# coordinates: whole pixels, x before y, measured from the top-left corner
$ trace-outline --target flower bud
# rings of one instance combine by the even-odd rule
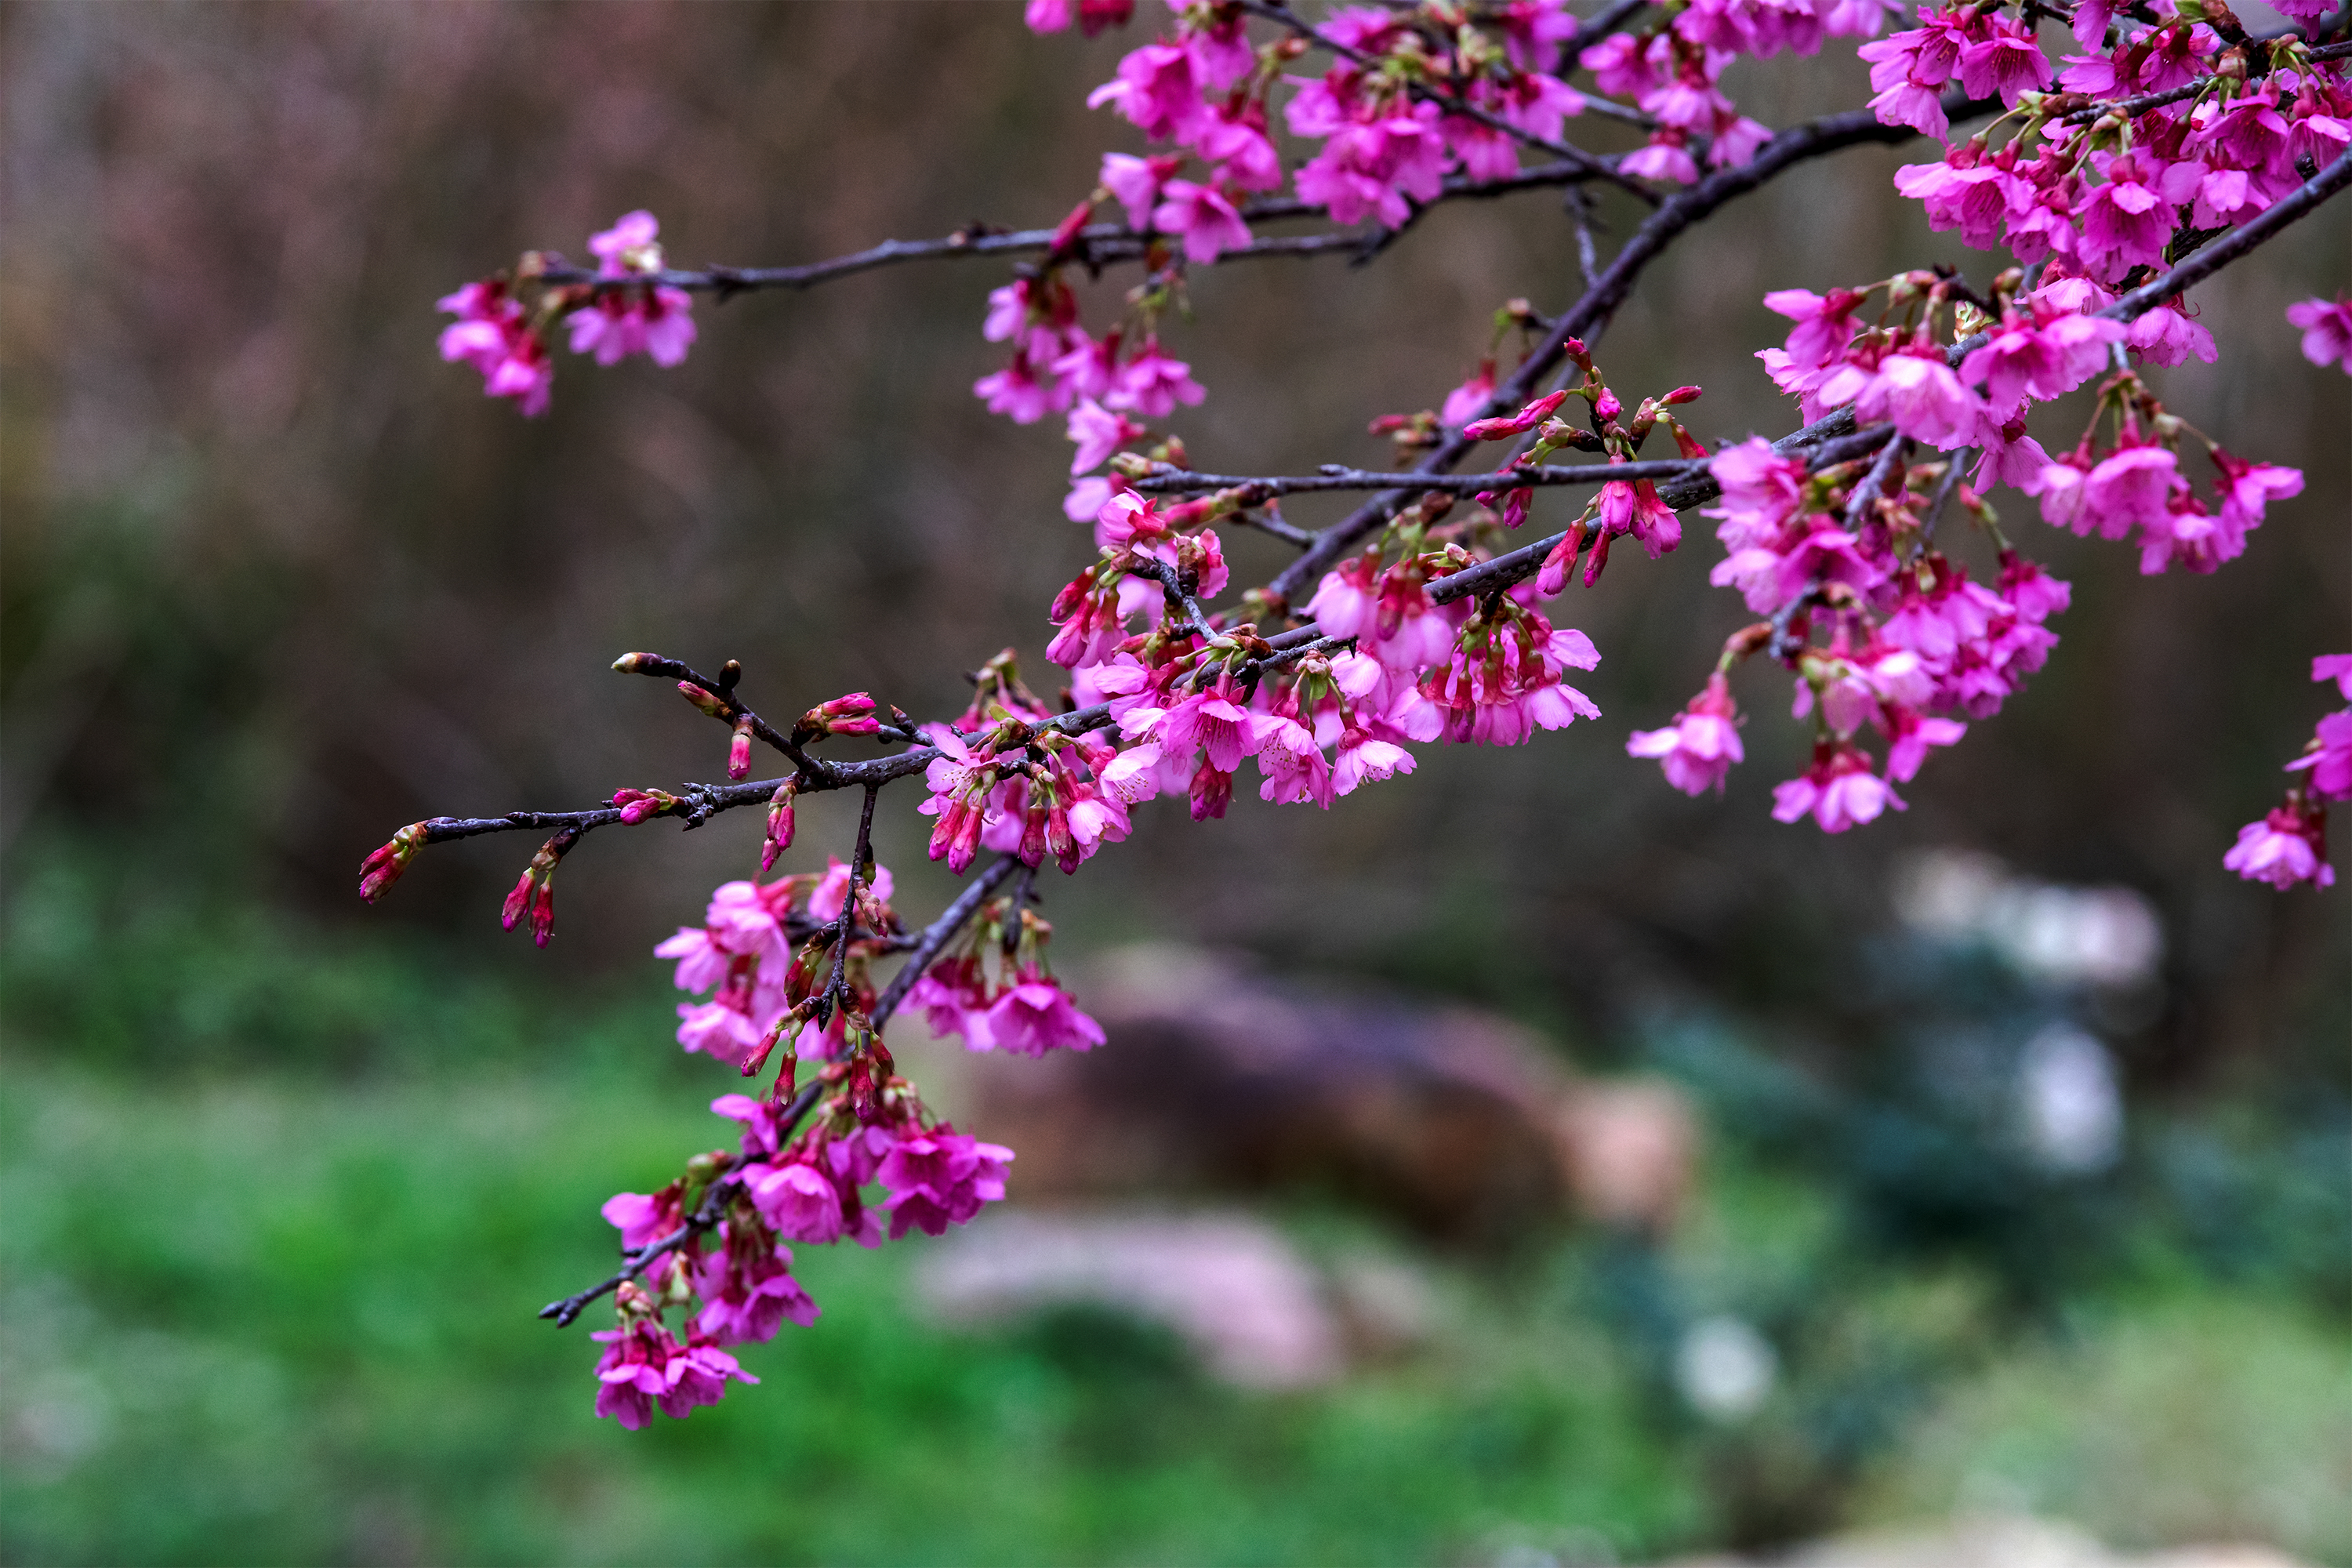
[[[1703,395],[1703,388],[1694,385],[1685,385],[1675,389],[1657,401],[1664,406],[1675,406],[1696,401]]]
[[[679,692],[691,703],[709,716],[721,720],[729,718],[728,704],[719,697],[693,683],[682,680],[677,683]]]
[[[667,812],[678,804],[678,798],[663,791],[625,788],[616,792],[612,798],[612,804],[620,809],[624,825],[635,826]]]
[[[1465,437],[1475,440],[1494,440],[1523,433],[1548,418],[1569,395],[1565,391],[1551,393],[1527,405],[1517,415],[1479,420],[1465,426],[1462,433]]]
[[[771,799],[767,821],[767,835],[761,856],[761,869],[762,876],[771,870],[778,856],[793,843],[795,828],[795,802],[799,780],[796,773],[781,784]]]
[[[740,780],[746,777],[751,770],[751,746],[752,736],[751,721],[746,714],[736,721],[730,745],[727,771],[730,780]]]
[[[401,828],[389,842],[372,852],[363,861],[359,891],[364,901],[374,902],[396,881],[426,841],[427,823],[416,822]]]
[[[643,652],[629,652],[615,659],[611,667],[614,671],[623,673],[653,673],[664,662],[659,656]]]
[[[503,930],[512,931],[529,908],[532,892],[538,879],[535,868],[527,868],[505,900],[501,911],[500,922]]]

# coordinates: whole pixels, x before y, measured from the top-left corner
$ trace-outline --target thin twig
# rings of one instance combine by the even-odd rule
[[[1705,466],[1705,459],[1669,459],[1617,464],[1535,465],[1466,475],[1410,475],[1341,467],[1313,476],[1237,476],[1204,474],[1171,468],[1130,481],[1135,489],[1142,492],[1186,494],[1233,488],[1262,490],[1266,496],[1328,491],[1394,489],[1405,479],[1420,490],[1443,490],[1458,494],[1550,486],[1597,485],[1614,481],[1678,478]]]

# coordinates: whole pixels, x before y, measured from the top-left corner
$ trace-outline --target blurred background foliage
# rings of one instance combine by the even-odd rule
[[[988,416],[966,389],[1000,358],[977,328],[997,267],[964,261],[711,306],[682,369],[562,367],[552,417],[527,424],[434,356],[435,297],[537,245],[572,250],[625,209],[651,206],[678,261],[796,261],[985,221],[1048,222],[1133,133],[1081,105],[1130,39],[1030,39],[1012,5],[24,5],[0,11],[7,183],[0,219],[0,832],[5,861],[5,1552],[11,1561],[1602,1561],[1979,1506],[2066,1512],[2125,1542],[2241,1533],[2351,1563],[2346,903],[2241,885],[2218,861],[2326,704],[2303,673],[2352,623],[2348,384],[2300,360],[2284,305],[2342,285],[2352,226],[2340,204],[2198,295],[2224,359],[2153,376],[2171,406],[2239,452],[2305,467],[2309,483],[2218,577],[2140,579],[2126,551],[2056,535],[2004,497],[2018,542],[2076,584],[2052,667],[1907,791],[1910,812],[1837,840],[1768,820],[1769,786],[1800,764],[1774,680],[1741,677],[1751,756],[1723,800],[1685,801],[1621,748],[1695,690],[1740,606],[1704,584],[1708,539],[1565,603],[1607,656],[1587,687],[1609,717],[1510,752],[1447,753],[1325,816],[1257,805],[1199,829],[1161,811],[1048,901],[1068,949],[1148,937],[1246,949],[1289,971],[1373,975],[1531,1022],[1584,1071],[1663,1074],[1704,1111],[1707,1155],[1689,1216],[1663,1242],[1560,1226],[1497,1255],[1431,1254],[1318,1194],[1270,1199],[1302,1246],[1402,1248],[1442,1283],[1448,1330],[1420,1354],[1308,1394],[1223,1391],[1151,1331],[1086,1313],[973,1336],[919,1320],[897,1255],[803,1256],[824,1321],[746,1357],[766,1388],[635,1437],[589,1418],[584,1344],[529,1317],[606,1255],[593,1205],[712,1139],[708,1064],[677,1059],[654,942],[756,853],[753,816],[601,837],[563,869],[558,942],[535,954],[492,923],[528,844],[436,847],[376,910],[350,896],[359,858],[416,816],[563,805],[719,771],[722,736],[657,686],[604,673],[625,648],[746,663],[751,700],[774,712],[862,687],[928,718],[961,704],[960,672],[1012,641],[1043,678],[1044,604],[1088,552],[1059,510],[1066,443]],[[1244,473],[1384,458],[1367,417],[1429,405],[1475,362],[1504,298],[1557,310],[1578,289],[1571,231],[1542,193],[1436,212],[1371,266],[1257,260],[1204,272],[1170,342],[1212,393],[1180,426],[1197,461]],[[1990,271],[1886,187],[1904,153],[1867,150],[1789,175],[1659,263],[1598,347],[1627,396],[1698,382],[1709,440],[1791,425],[1749,353],[1778,336],[1759,295],[1947,260]],[[1984,949],[1910,935],[1890,903],[1901,856],[1936,847],[1986,852],[2043,881],[2137,889],[2161,921],[2161,966],[2127,994],[2036,984]],[[2060,1177],[2021,1159],[1978,1086],[2053,1020],[2091,1031],[2119,1069],[2128,1132],[2112,1166]],[[1742,1422],[1707,1421],[1676,1394],[1673,1363],[1692,1322],[1730,1312],[1780,1356],[1771,1397]],[[1735,67],[1742,107],[1775,124],[1857,100],[1853,60]],[[910,913],[948,895],[905,796],[879,830]],[[846,848],[843,802],[803,807],[804,853]],[[1277,545],[1233,541],[1237,581],[1273,570]]]

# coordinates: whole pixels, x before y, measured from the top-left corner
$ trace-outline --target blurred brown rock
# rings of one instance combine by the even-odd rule
[[[1106,1048],[1038,1061],[973,1058],[967,1083],[976,1125],[1021,1151],[1016,1195],[1033,1201],[1197,1191],[1319,1190],[1375,1207],[1431,1236],[1465,1242],[1498,1241],[1528,1224],[1575,1210],[1607,1222],[1656,1227],[1670,1223],[1697,1145],[1693,1120],[1677,1093],[1664,1085],[1580,1083],[1535,1033],[1490,1013],[1259,977],[1237,956],[1172,947],[1135,947],[1104,955],[1075,985],[1110,1038]]]

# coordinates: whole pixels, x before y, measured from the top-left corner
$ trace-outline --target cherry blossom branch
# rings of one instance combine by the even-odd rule
[[[2259,215],[2222,238],[2206,246],[2175,268],[2125,295],[2096,314],[2127,321],[2165,302],[2247,254],[2305,216],[2352,184],[2352,150],[2348,152]]]
[[[757,737],[794,762],[806,787],[826,775],[826,765],[809,756],[792,737],[776,730],[733,694],[742,671],[740,663],[730,659],[716,679],[704,676],[681,661],[653,654],[632,652],[614,661],[614,671],[670,679],[699,689],[712,698],[721,711],[711,715],[732,726],[744,722]]]
[[[1463,116],[1523,143],[1583,167],[1591,177],[1612,183],[1654,207],[1662,198],[1640,182],[1619,172],[1613,165],[1580,148],[1533,133],[1458,95],[1420,82],[1407,83],[1408,91],[1417,100],[1435,104],[1448,112]],[[1327,37],[1277,0],[1237,0],[1241,11],[1273,22],[1357,65],[1378,66],[1375,57]]]
[[[874,783],[866,785],[835,940],[831,974],[817,1005],[817,1021],[820,1026],[826,1025],[837,1005],[846,1009],[850,994],[846,980],[846,956],[856,917],[856,895],[861,876],[871,878],[871,825],[881,784]]]
[[[1797,163],[1861,144],[1898,145],[1920,134],[1907,126],[1881,124],[1873,111],[1863,110],[1828,116],[1779,133],[1746,165],[1717,172],[1668,199],[1641,226],[1582,298],[1556,321],[1545,341],[1490,397],[1486,409],[1514,408],[1528,400],[1535,387],[1559,365],[1570,339],[1593,340],[1630,293],[1641,272],[1685,232],[1738,196],[1747,194]],[[1274,579],[1270,591],[1288,601],[1329,568],[1360,538],[1382,524],[1432,476],[1454,468],[1476,444],[1456,434],[1423,458],[1400,483],[1319,533],[1317,543]],[[1955,95],[1945,103],[1948,119],[1962,119],[1983,107]]]
[[[739,1185],[733,1179],[715,1180],[694,1215],[672,1233],[633,1250],[624,1251],[621,1269],[597,1284],[548,1304],[536,1315],[552,1320],[559,1328],[570,1326],[587,1307],[660,1258],[719,1225]],[[782,1141],[809,1113],[827,1087],[820,1079],[803,1087],[777,1117],[777,1136]]]
[[[872,1014],[872,1024],[878,1032],[901,1004],[916,981],[981,906],[1021,863],[1015,855],[1003,855],[969,884],[940,916],[919,934],[903,965],[878,997]]]
[[[1054,250],[1059,234],[1052,227],[995,232],[979,224],[938,238],[917,241],[892,240],[840,257],[797,266],[749,268],[718,265],[697,269],[672,268],[616,278],[572,266],[550,266],[539,275],[550,284],[604,291],[656,285],[715,294],[721,302],[740,293],[779,289],[798,290],[874,269],[908,262],[1034,254]],[[1457,199],[1493,199],[1528,190],[1576,184],[1606,177],[1591,153],[1580,153],[1487,181],[1451,175],[1429,205]],[[1089,267],[1143,258],[1157,236],[1120,223],[1085,226],[1065,242],[1069,257]],[[1218,259],[1276,255],[1309,255],[1385,243],[1388,237],[1375,228],[1262,240],[1225,249]],[[1274,198],[1242,204],[1239,215],[1251,223],[1320,215],[1324,208],[1295,198]]]
[[[1247,506],[1280,495],[1328,491],[1392,489],[1409,476],[1416,490],[1443,490],[1456,494],[1550,486],[1591,485],[1621,480],[1653,479],[1679,477],[1705,465],[1705,459],[1670,459],[1617,464],[1538,465],[1465,475],[1410,476],[1334,465],[1317,476],[1238,476],[1204,474],[1168,467],[1130,481],[1134,489],[1142,492],[1188,494],[1231,489],[1242,490],[1241,504]],[[1291,529],[1307,541],[1316,536]]]

